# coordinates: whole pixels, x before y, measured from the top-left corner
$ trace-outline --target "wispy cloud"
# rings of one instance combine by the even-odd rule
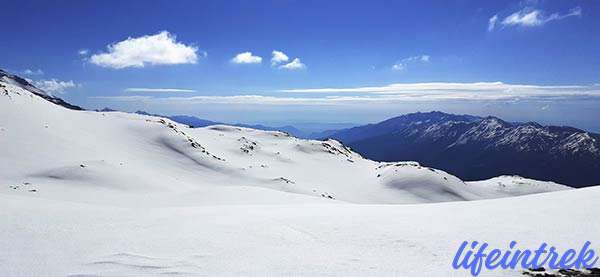
[[[320,88],[298,89],[291,89],[279,90],[279,92],[308,93],[361,93],[384,94],[394,94],[406,92],[419,91],[489,91],[506,92],[525,91],[548,90],[600,90],[600,87],[594,86],[565,85],[561,86],[526,85],[518,84],[509,84],[501,82],[485,82],[463,83],[435,82],[430,82],[426,83],[397,83],[384,86],[366,87],[340,88]]]
[[[262,57],[253,55],[252,52],[245,52],[237,54],[234,58],[230,59],[232,63],[239,64],[258,64],[262,62]]]
[[[255,105],[333,105],[354,104],[377,103],[389,103],[390,101],[403,100],[399,98],[390,96],[336,96],[314,97],[279,97],[263,95],[256,95],[251,94],[247,95],[215,96],[170,97],[156,97],[139,95],[127,96],[102,96],[88,97],[91,99],[105,100],[123,102],[140,102],[160,104],[232,104]]]
[[[374,87],[330,88],[292,89],[280,90],[280,92],[295,93],[340,94],[364,94],[385,95],[396,100],[402,99],[413,101],[425,100],[429,101],[446,100],[497,100],[520,99],[544,99],[600,97],[600,87],[596,86],[565,85],[555,86],[509,84],[498,82],[454,83],[435,82],[431,83],[409,83],[393,84],[385,86]]]
[[[243,95],[221,96],[203,96],[181,97],[156,97],[135,95],[133,96],[102,96],[90,97],[90,99],[108,100],[112,101],[127,102],[143,102],[181,104],[236,104],[271,105],[324,105],[335,104],[334,102],[330,101],[326,98],[290,97],[279,97],[260,95]]]
[[[198,57],[197,53],[198,49],[194,46],[184,44],[176,41],[176,36],[166,31],[163,31],[157,34],[127,39],[107,46],[108,52],[92,55],[89,60],[92,63],[104,67],[119,69],[131,67],[143,67],[149,64],[156,65],[193,64],[197,62]]]
[[[69,89],[74,88],[80,86],[80,85],[73,82],[72,80],[68,81],[63,81],[55,79],[51,79],[47,80],[42,80],[34,81],[34,85],[38,88],[42,90],[51,94],[54,93],[62,93]]]
[[[33,76],[36,75],[44,75],[44,72],[40,69],[35,70],[31,69],[25,69],[22,73],[25,75]]]
[[[428,63],[430,60],[430,56],[425,54],[414,56],[413,56],[405,58],[394,64],[391,69],[397,71],[402,71],[407,69],[409,64],[416,63]]]
[[[560,15],[562,14],[554,13],[550,15],[550,16],[546,18],[546,22],[554,20],[559,20],[574,16],[579,17],[582,15],[582,11],[581,7],[577,6],[577,7],[571,9],[568,13],[564,14]]]
[[[492,31],[495,28],[497,20],[498,20],[498,16],[497,14],[493,16],[488,20],[488,31]]]
[[[196,90],[188,89],[168,88],[127,88],[123,91],[128,92],[197,92]]]
[[[77,51],[78,55],[83,56],[87,56],[89,54],[89,50],[87,49],[81,49]]]
[[[532,27],[541,26],[549,22],[553,21],[560,20],[571,17],[580,17],[582,14],[582,9],[579,7],[572,8],[572,9],[565,13],[558,13],[558,12],[547,15],[547,13],[542,10],[529,7],[526,7],[509,15],[504,18],[500,23],[504,26],[513,26]],[[497,25],[496,23],[499,18],[495,15],[489,19],[488,26],[488,31],[491,31],[495,29]]]
[[[594,86],[552,86],[507,84],[499,82],[480,82],[478,83],[417,83],[399,84],[377,87],[338,88],[290,89],[278,91],[281,92],[299,94],[316,93],[310,96],[279,96],[252,94],[225,96],[157,97],[140,95],[124,96],[90,97],[94,99],[99,99],[112,101],[133,102],[139,101],[160,104],[177,104],[181,105],[190,104],[240,104],[263,105],[365,105],[422,102],[457,101],[512,101],[527,100],[554,101],[592,99],[600,100],[600,87]]]

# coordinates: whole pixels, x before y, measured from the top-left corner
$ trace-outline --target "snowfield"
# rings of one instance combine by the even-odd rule
[[[55,104],[5,75],[0,78],[0,257],[0,276],[263,276],[267,275],[340,276],[467,276],[467,271],[454,271],[450,266],[455,250],[463,240],[483,240],[504,248],[511,239],[533,247],[544,241],[563,247],[581,245],[585,240],[598,241],[600,225],[597,215],[600,189],[596,187],[574,190],[559,184],[509,176],[474,182],[465,182],[445,172],[410,162],[381,163],[365,159],[336,141],[301,140],[282,133],[221,125],[192,129],[163,118],[118,112],[73,111]],[[493,271],[482,276],[519,275],[519,271]]]
[[[491,200],[408,205],[305,204],[301,205],[227,205],[145,208],[124,208],[6,195],[0,196],[0,214],[2,218],[0,246],[0,276],[299,276],[468,276],[468,272],[452,270],[451,264],[455,251],[463,240],[486,241],[499,248],[506,248],[510,240],[517,240],[520,246],[534,248],[544,241],[562,248],[579,247],[588,239],[597,250],[600,242],[600,222],[597,215],[600,189],[593,187],[582,189]],[[485,271],[479,276],[520,276],[520,271]]]

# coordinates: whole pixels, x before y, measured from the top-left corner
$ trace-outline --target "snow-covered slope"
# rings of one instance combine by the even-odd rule
[[[560,249],[579,248],[587,239],[598,250],[600,223],[598,218],[600,187],[581,189],[489,200],[410,205],[226,205],[193,207],[119,208],[0,194],[0,276],[416,276],[471,276],[464,270],[458,271],[451,268],[452,258],[463,240],[476,240],[489,243],[493,248],[507,249],[511,240],[517,241],[520,248],[536,249],[544,241]],[[519,270],[484,270],[480,276],[523,276]]]
[[[440,170],[424,167],[414,162],[379,163],[363,158],[336,141],[301,140],[282,133],[219,125],[193,129],[162,118],[115,112],[74,111],[52,103],[32,92],[25,86],[0,79],[0,250],[0,276],[385,276],[468,276],[467,271],[456,271],[449,267],[455,251],[462,240],[484,240],[501,248],[511,240],[517,240],[525,247],[533,247],[544,240],[562,248],[580,245],[584,240],[598,241],[600,224],[595,213],[599,208],[600,189],[596,187],[576,190],[556,184],[508,176],[477,182],[465,182]],[[484,276],[520,275],[519,271],[494,271]],[[517,197],[508,196],[557,190],[561,191]],[[503,199],[463,201],[498,197]],[[368,204],[407,204],[405,205],[364,205]]]
[[[69,109],[76,110],[82,110],[82,108],[78,106],[66,102],[60,98],[52,95],[41,90],[30,84],[27,80],[15,75],[11,74],[0,69],[0,82],[4,83],[8,83],[26,90],[46,100]],[[2,89],[5,85],[0,85],[0,93],[10,97],[8,93],[7,89]]]
[[[162,118],[133,114],[114,112],[107,113],[69,110],[40,98],[25,86],[9,82],[2,82],[3,97],[0,102],[0,162],[4,165],[0,169],[0,180],[7,185],[0,187],[1,192],[45,198],[97,203],[108,202],[119,205],[196,205],[200,204],[255,203],[326,202],[341,201],[355,203],[417,203],[480,199],[503,196],[486,187],[465,183],[459,179],[442,171],[420,166],[415,163],[380,163],[365,159],[333,140],[325,141],[301,140],[282,133],[219,125],[193,129]],[[549,185],[552,189],[565,187]]]
[[[479,187],[485,188],[486,190],[490,190],[498,194],[496,197],[504,197],[540,193],[545,192],[565,190],[570,189],[570,187],[547,181],[541,181],[525,178],[518,176],[505,176],[507,175],[480,181],[468,182],[468,184]],[[494,196],[489,198],[495,198]]]

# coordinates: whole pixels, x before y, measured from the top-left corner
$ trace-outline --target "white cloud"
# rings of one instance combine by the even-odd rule
[[[540,15],[540,10],[534,10],[528,11],[522,10],[512,14],[505,18],[502,22],[503,25],[510,25],[533,26],[538,26],[543,24],[544,22]]]
[[[544,25],[545,23],[556,20],[561,20],[569,17],[576,16],[581,16],[582,11],[580,7],[575,7],[568,12],[564,14],[554,13],[547,16],[544,15],[543,11],[529,8],[525,8],[510,15],[503,19],[501,23],[505,26],[517,26],[532,27]]]
[[[148,35],[136,38],[130,38],[107,46],[108,52],[97,54],[91,56],[90,62],[97,65],[116,69],[120,69],[130,67],[143,67],[148,64],[153,65],[195,64],[198,58],[197,53],[198,49],[193,46],[186,45],[177,41],[175,36],[166,31],[153,35]]]
[[[370,87],[340,88],[321,88],[299,89],[294,89],[280,90],[280,92],[316,93],[362,93],[385,94],[392,94],[410,91],[496,91],[511,92],[519,90],[574,90],[591,89],[600,91],[600,88],[593,86],[579,86],[575,85],[561,86],[524,85],[518,84],[508,84],[501,82],[485,82],[463,83],[432,82],[426,83],[397,83],[384,86]]]
[[[29,69],[25,69],[22,73],[25,75],[42,75],[45,73],[40,69],[35,70]]]
[[[495,28],[497,20],[498,20],[498,16],[497,14],[493,16],[489,19],[488,24],[488,31],[492,31]]]
[[[89,50],[87,49],[80,49],[78,52],[79,55],[82,56],[87,56],[89,54]]]
[[[292,61],[279,67],[280,69],[293,70],[305,69],[306,67],[306,65],[301,62],[299,58],[294,58]]]
[[[94,96],[88,97],[88,99],[92,99],[105,100],[123,102],[132,102],[145,101],[155,99],[159,99],[161,98],[156,98],[149,96],[136,95],[132,95],[130,96]]]
[[[252,52],[245,52],[237,54],[234,58],[230,59],[232,63],[241,64],[257,64],[262,62],[262,57],[253,55]]]
[[[398,71],[402,71],[407,69],[409,64],[414,63],[428,63],[430,60],[430,56],[425,54],[414,56],[413,56],[405,58],[401,60],[393,65],[392,66],[392,70]]]
[[[62,81],[55,79],[51,79],[49,80],[43,80],[35,81],[34,84],[36,87],[46,92],[51,93],[62,93],[68,89],[78,87],[79,85],[74,83],[73,81]]]
[[[115,101],[126,102],[143,102],[181,104],[241,104],[245,105],[249,104],[262,105],[321,105],[334,104],[326,98],[309,98],[287,97],[279,97],[259,95],[243,95],[221,96],[203,96],[181,97],[155,97],[135,95],[133,96],[104,96],[88,97],[91,99],[95,99]]]
[[[292,70],[306,69],[306,65],[298,58],[295,58],[290,61],[290,59],[288,55],[281,51],[275,50],[272,51],[271,66],[278,66],[279,69]]]
[[[275,96],[250,94],[246,95],[217,96],[165,97],[155,97],[138,95],[124,96],[107,96],[89,97],[93,99],[127,102],[140,102],[158,104],[181,105],[208,104],[296,105],[352,105],[404,103],[442,101],[513,101],[526,100],[552,101],[600,99],[600,88],[593,86],[551,86],[506,84],[499,82],[481,82],[477,83],[419,83],[395,84],[379,87],[339,88],[309,89],[297,89],[283,90],[279,92],[296,93],[316,93],[320,94],[312,97]],[[339,93],[365,93],[368,95],[331,95]],[[320,95],[326,93],[330,95]]]
[[[516,84],[507,84],[500,82],[455,83],[454,83],[435,82],[433,83],[403,83],[377,87],[335,88],[286,89],[279,92],[297,93],[340,94],[352,93],[353,94],[367,94],[384,95],[388,97],[417,100],[447,100],[451,99],[474,100],[495,100],[529,98],[556,98],[587,97],[600,97],[600,88],[595,86],[579,86],[575,85],[559,86],[526,85]]]
[[[196,92],[196,90],[187,89],[167,88],[127,88],[123,91],[128,92]]]
[[[286,62],[290,59],[289,58],[286,54],[281,51],[274,50],[272,51],[272,55],[271,62],[272,66],[274,66],[281,63]]]
[[[398,63],[397,63],[392,66],[392,70],[401,71],[406,69],[406,65],[400,62]]]

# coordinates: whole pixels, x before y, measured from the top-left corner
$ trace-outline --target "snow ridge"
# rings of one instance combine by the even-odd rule
[[[80,107],[75,105],[70,104],[66,102],[60,98],[49,94],[33,85],[27,80],[16,75],[14,75],[0,69],[0,81],[5,84],[0,85],[0,92],[6,96],[10,98],[9,91],[7,85],[15,86],[47,100],[53,103],[64,107],[69,109],[76,110],[84,110]]]

